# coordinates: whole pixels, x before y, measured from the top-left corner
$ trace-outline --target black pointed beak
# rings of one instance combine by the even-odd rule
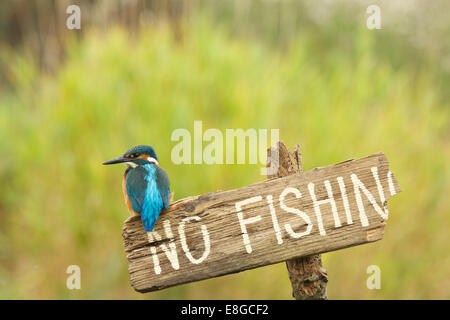
[[[123,163],[129,161],[129,159],[125,158],[122,156],[115,158],[108,161],[103,162],[103,165],[108,165],[112,164]]]

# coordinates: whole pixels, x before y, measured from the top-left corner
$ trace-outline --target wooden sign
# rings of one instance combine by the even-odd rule
[[[388,161],[382,152],[361,159],[348,161],[257,183],[236,190],[214,192],[181,200],[173,205],[158,219],[154,232],[146,233],[139,217],[131,217],[124,222],[123,237],[128,260],[132,286],[139,292],[147,292],[272,264],[291,259],[335,250],[379,240],[383,237],[385,221],[388,217],[387,200],[401,191],[388,165]]]

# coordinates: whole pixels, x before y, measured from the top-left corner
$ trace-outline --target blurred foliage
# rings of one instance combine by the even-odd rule
[[[120,228],[127,215],[121,192],[122,166],[102,167],[101,162],[119,155],[132,145],[144,143],[155,146],[162,167],[168,172],[177,198],[216,190],[236,188],[264,179],[259,173],[259,165],[174,165],[170,159],[171,149],[176,143],[169,140],[174,129],[186,128],[192,132],[194,120],[202,120],[204,131],[208,128],[280,128],[280,137],[290,147],[299,142],[302,148],[305,170],[384,151],[403,191],[388,203],[391,214],[383,241],[322,255],[329,274],[329,298],[450,298],[450,256],[448,252],[450,219],[449,180],[450,143],[448,85],[448,75],[443,71],[439,60],[428,58],[426,52],[411,47],[404,38],[388,30],[367,31],[364,19],[350,19],[354,15],[338,11],[322,25],[308,19],[282,44],[250,34],[237,36],[225,19],[216,21],[204,13],[182,23],[182,36],[165,24],[143,29],[132,36],[122,27],[85,31],[82,39],[69,38],[63,41],[67,57],[52,74],[42,70],[30,51],[3,47],[0,59],[9,86],[0,95],[0,245],[0,298],[110,298],[114,299],[135,298],[226,298],[290,299],[290,285],[284,263],[142,295],[134,292],[130,285]],[[80,265],[82,273],[82,290],[69,291],[66,287],[66,268],[73,264]],[[366,267],[373,264],[381,266],[382,290],[369,291],[366,286]]]

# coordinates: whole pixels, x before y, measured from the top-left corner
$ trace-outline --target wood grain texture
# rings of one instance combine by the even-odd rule
[[[289,277],[292,287],[292,296],[297,300],[327,300],[327,289],[328,276],[327,272],[322,266],[321,254],[307,256],[291,259],[286,261],[286,265]],[[303,171],[302,166],[302,155],[298,143],[291,153],[284,143],[280,141],[276,147],[268,148],[268,161],[267,166],[271,168],[272,154],[274,154],[274,160],[278,162],[276,166],[278,169],[275,174],[267,176],[269,179],[282,177],[298,173]]]
[[[133,288],[140,292],[148,292],[186,283],[238,272],[295,258],[331,251],[378,240],[383,237],[385,221],[375,209],[366,196],[361,191],[361,205],[367,217],[368,225],[362,226],[351,175],[355,174],[382,209],[391,195],[401,191],[392,174],[390,185],[388,162],[384,154],[378,153],[361,159],[345,161],[334,165],[261,182],[235,190],[214,192],[177,201],[157,221],[154,232],[147,234],[144,230],[139,216],[126,219],[123,229],[124,246],[129,262],[129,271]],[[301,198],[296,198],[293,193],[286,196],[284,202],[287,207],[301,210],[311,219],[312,227],[310,234],[295,239],[287,231],[284,225],[289,224],[293,232],[300,233],[305,231],[308,225],[299,215],[287,212],[280,207],[279,195],[288,187],[295,188],[301,192]],[[323,223],[323,231],[321,236],[318,226],[319,220],[315,212],[314,203],[308,188],[308,183],[313,183],[316,201],[327,199],[329,195],[326,189],[325,180],[329,181],[342,226],[336,227],[331,204],[319,205]],[[245,219],[260,217],[259,221],[247,224],[246,229],[252,250],[249,254],[244,244],[244,238],[235,203],[261,195],[261,200],[242,207],[242,215]],[[338,182],[337,177],[342,177],[346,190],[347,197],[353,223],[347,225],[343,199]],[[271,194],[273,201],[273,210],[278,223],[280,237],[277,238],[276,228],[267,199]],[[376,168],[385,201],[381,200],[372,168]],[[201,263],[195,264],[190,260],[200,259],[208,248],[206,257]],[[205,243],[203,232],[206,228],[210,241]]]

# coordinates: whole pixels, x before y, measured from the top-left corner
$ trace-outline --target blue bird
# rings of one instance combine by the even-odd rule
[[[121,163],[125,163],[127,167],[123,177],[122,187],[126,204],[131,215],[140,215],[145,231],[149,232],[153,230],[155,223],[163,209],[168,209],[174,195],[170,191],[170,182],[167,174],[163,169],[159,167],[158,159],[153,147],[144,145],[139,145],[128,150],[122,156],[102,163],[106,165]]]

